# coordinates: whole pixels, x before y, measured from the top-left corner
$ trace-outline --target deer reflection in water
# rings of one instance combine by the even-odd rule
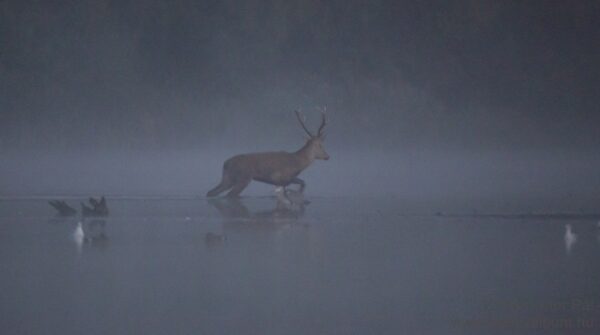
[[[269,210],[251,211],[246,207],[241,199],[237,198],[230,198],[208,199],[209,204],[216,208],[222,217],[228,219],[233,220],[237,219],[245,222],[264,223],[273,222],[281,220],[288,221],[297,219],[303,216],[306,207],[310,202],[306,201],[299,191],[286,190],[282,188],[277,188],[275,194],[276,204],[275,208]]]
[[[275,207],[271,209],[250,211],[242,199],[236,198],[226,198],[208,199],[208,203],[215,207],[222,218],[223,238],[225,238],[227,232],[258,231],[278,231],[285,227],[289,227],[297,223],[297,220],[302,217],[309,202],[305,200],[301,192],[293,190],[286,190],[282,188],[277,188],[275,194]],[[212,238],[215,233],[208,233]]]
[[[218,243],[205,243],[210,248],[216,245],[254,252],[265,252],[264,256],[285,255],[292,257],[291,255],[306,257],[305,260],[320,261],[326,248],[322,230],[319,224],[314,226],[309,224],[313,219],[306,220],[305,216],[307,207],[310,203],[304,199],[300,190],[291,190],[277,189],[274,198],[230,198],[208,199],[208,203],[217,209],[221,217],[217,234],[224,237],[218,239]],[[257,207],[268,203],[271,209],[257,209]]]

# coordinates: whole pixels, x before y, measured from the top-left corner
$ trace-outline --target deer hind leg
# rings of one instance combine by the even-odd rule
[[[248,186],[251,181],[251,177],[246,179],[238,180],[233,186],[233,188],[227,193],[227,197],[236,197]]]
[[[234,183],[230,180],[232,179],[228,177],[224,171],[223,176],[221,182],[214,188],[209,191],[208,190],[207,197],[212,197],[216,196],[225,191],[233,187]]]

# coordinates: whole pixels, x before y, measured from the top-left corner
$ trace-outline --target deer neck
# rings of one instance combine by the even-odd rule
[[[300,163],[301,167],[302,170],[309,166],[315,159],[310,143],[307,142],[304,146],[294,153],[298,159]]]

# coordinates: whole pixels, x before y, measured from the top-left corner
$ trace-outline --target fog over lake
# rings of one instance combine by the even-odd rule
[[[600,326],[600,174],[600,93],[600,31],[596,26],[599,4],[594,1],[551,3],[480,1],[181,1],[151,0],[52,2],[0,0],[0,334],[162,334],[166,333],[255,334],[482,334],[596,334]],[[261,152],[299,151],[310,137],[313,142],[297,155],[253,156],[224,170],[224,162],[234,155]],[[238,198],[205,196],[223,180],[233,190],[254,179]],[[303,193],[297,191],[300,182],[307,183]]]

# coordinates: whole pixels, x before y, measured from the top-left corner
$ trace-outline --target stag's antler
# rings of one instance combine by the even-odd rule
[[[321,136],[322,134],[322,132],[327,123],[326,118],[325,111],[326,113],[326,107],[322,107],[324,108],[321,111],[322,117],[322,121],[320,126],[318,129],[317,136]]]
[[[311,137],[314,137],[310,131],[307,128],[304,121],[305,121],[305,118],[302,118],[300,114],[296,109],[295,111],[295,115],[296,113],[297,118],[305,132]]]

